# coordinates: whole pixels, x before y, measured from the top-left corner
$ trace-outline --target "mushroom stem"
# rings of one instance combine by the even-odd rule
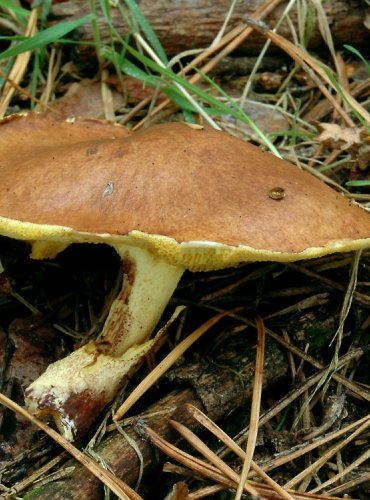
[[[45,372],[26,389],[26,404],[31,412],[40,416],[44,415],[52,416],[63,435],[69,440],[73,440],[87,430],[100,411],[114,398],[128,373],[132,368],[153,345],[153,341],[147,341],[175,289],[184,270],[182,266],[174,266],[161,257],[155,255],[148,249],[120,245],[115,247],[122,260],[124,273],[122,289],[112,304],[99,341],[89,343],[75,351],[70,355],[49,366]]]
[[[184,271],[183,267],[170,264],[163,258],[155,255],[147,249],[125,245],[117,245],[116,250],[122,259],[124,275],[122,289],[112,304],[99,341],[96,345],[101,346],[113,356],[119,356],[134,344],[139,344],[148,338],[157,324],[177,285]]]

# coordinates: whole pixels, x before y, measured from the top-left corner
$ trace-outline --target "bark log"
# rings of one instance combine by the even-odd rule
[[[159,457],[154,447],[138,435],[135,429],[135,422],[143,420],[166,440],[173,441],[179,437],[168,423],[169,418],[179,421],[193,430],[198,428],[186,410],[186,404],[191,403],[204,411],[216,422],[244,404],[251,396],[253,386],[255,355],[254,338],[248,340],[243,336],[215,357],[208,359],[200,358],[172,371],[169,376],[170,380],[180,382],[186,388],[174,390],[134,419],[134,425],[124,428],[125,432],[136,444],[141,452],[145,474],[159,469],[164,457]],[[82,466],[71,459],[64,467],[75,467],[70,476],[34,489],[24,496],[25,500],[36,498],[40,500],[63,500],[67,498],[75,500],[83,500],[87,498],[91,500],[103,498],[103,488],[101,483]],[[135,483],[138,476],[140,464],[137,454],[122,435],[114,431],[97,447],[96,452],[109,466],[116,476],[131,484]],[[268,339],[265,358],[264,384],[266,388],[279,383],[287,373],[287,362],[276,343]]]
[[[174,0],[140,0],[139,6],[154,30],[168,55],[172,55],[191,49],[208,47],[212,42],[221,28],[230,6],[230,0],[186,0],[182,1]],[[348,43],[366,46],[370,39],[369,31],[365,26],[365,19],[369,9],[366,2],[362,0],[329,0],[323,3],[334,42],[339,46],[344,43]],[[89,3],[84,0],[68,0],[53,6],[53,15],[59,20],[69,20],[77,18],[89,12]],[[244,0],[237,2],[228,26],[227,31],[241,23],[265,3],[265,0]],[[239,53],[250,54],[255,54],[259,52],[265,42],[265,38],[256,32],[238,48]],[[314,17],[312,31],[309,36],[308,45],[312,48],[318,48],[323,42],[320,34],[316,13],[312,12]],[[129,30],[118,10],[113,8],[111,12],[113,24],[122,37],[128,34]],[[109,41],[109,33],[107,24],[101,11],[98,10],[98,23],[101,36],[104,42]],[[273,28],[281,16],[287,3],[284,1],[274,12],[264,20]],[[92,24],[86,24],[80,30],[79,35],[82,41],[93,41]],[[279,31],[284,36],[291,39],[291,31],[287,23],[283,23]],[[298,33],[298,10],[292,9],[290,17]]]

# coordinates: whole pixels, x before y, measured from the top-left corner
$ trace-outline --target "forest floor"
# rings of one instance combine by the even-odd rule
[[[0,498],[91,499],[109,498],[150,499],[246,498],[285,499],[370,498],[370,348],[370,250],[365,249],[296,262],[246,262],[232,269],[184,274],[159,323],[161,334],[112,403],[93,419],[94,424],[80,441],[68,444],[53,428],[24,410],[24,390],[47,366],[98,335],[121,277],[115,251],[104,245],[72,245],[52,260],[30,260],[28,244],[7,237],[0,229],[0,384],[2,409],[0,415]],[[55,2],[38,2],[40,7],[0,0],[0,117],[33,110],[58,121],[78,116],[112,121],[127,127],[133,133],[153,124],[178,121],[217,128],[290,161],[365,210],[370,210],[370,141],[368,37],[363,46],[335,40],[323,3],[303,0],[284,4],[272,26],[266,15],[282,2],[262,2],[239,23],[232,22],[236,1],[219,21],[220,28],[205,48],[187,46],[180,52],[170,53],[171,41],[157,37],[153,19],[136,2],[81,2]],[[124,402],[125,414],[118,422],[111,418]],[[248,40],[258,32],[257,42],[248,51]],[[0,152],[0,170],[7,153],[4,148]],[[174,20],[171,36],[179,38]]]

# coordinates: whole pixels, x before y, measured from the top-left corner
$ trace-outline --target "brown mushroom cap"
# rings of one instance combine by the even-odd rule
[[[130,243],[154,248],[171,262],[193,269],[205,270],[228,266],[244,260],[294,260],[370,246],[370,215],[318,180],[295,166],[230,135],[208,128],[199,129],[180,123],[158,125],[128,136],[126,129],[97,121],[84,120],[67,123],[31,115],[3,120],[0,129],[0,233],[17,238],[63,241],[67,238],[77,241],[114,241],[122,237]]]

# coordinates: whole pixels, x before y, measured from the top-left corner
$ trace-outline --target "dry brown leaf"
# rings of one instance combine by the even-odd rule
[[[78,116],[98,118],[105,118],[105,112],[104,103],[102,95],[102,87],[100,82],[96,82],[86,79],[79,82],[72,83],[66,93],[61,97],[51,102],[49,107],[59,112],[57,118],[63,119],[74,116]],[[123,104],[123,96],[115,90],[111,90],[113,105],[113,109],[116,110]],[[56,117],[53,112],[53,117]]]
[[[333,123],[325,123],[322,122],[315,124],[320,134],[317,139],[325,146],[331,149],[339,149],[343,151],[348,150],[355,147],[359,147],[361,144],[360,129],[356,127],[341,127],[340,125]]]
[[[360,128],[356,127],[341,127],[340,125],[333,123],[324,123],[320,122],[315,124],[320,133],[317,140],[330,149],[338,149],[341,151],[348,151],[351,155],[352,159],[356,162],[359,168],[363,170],[367,167],[370,162],[370,154],[369,133]]]

